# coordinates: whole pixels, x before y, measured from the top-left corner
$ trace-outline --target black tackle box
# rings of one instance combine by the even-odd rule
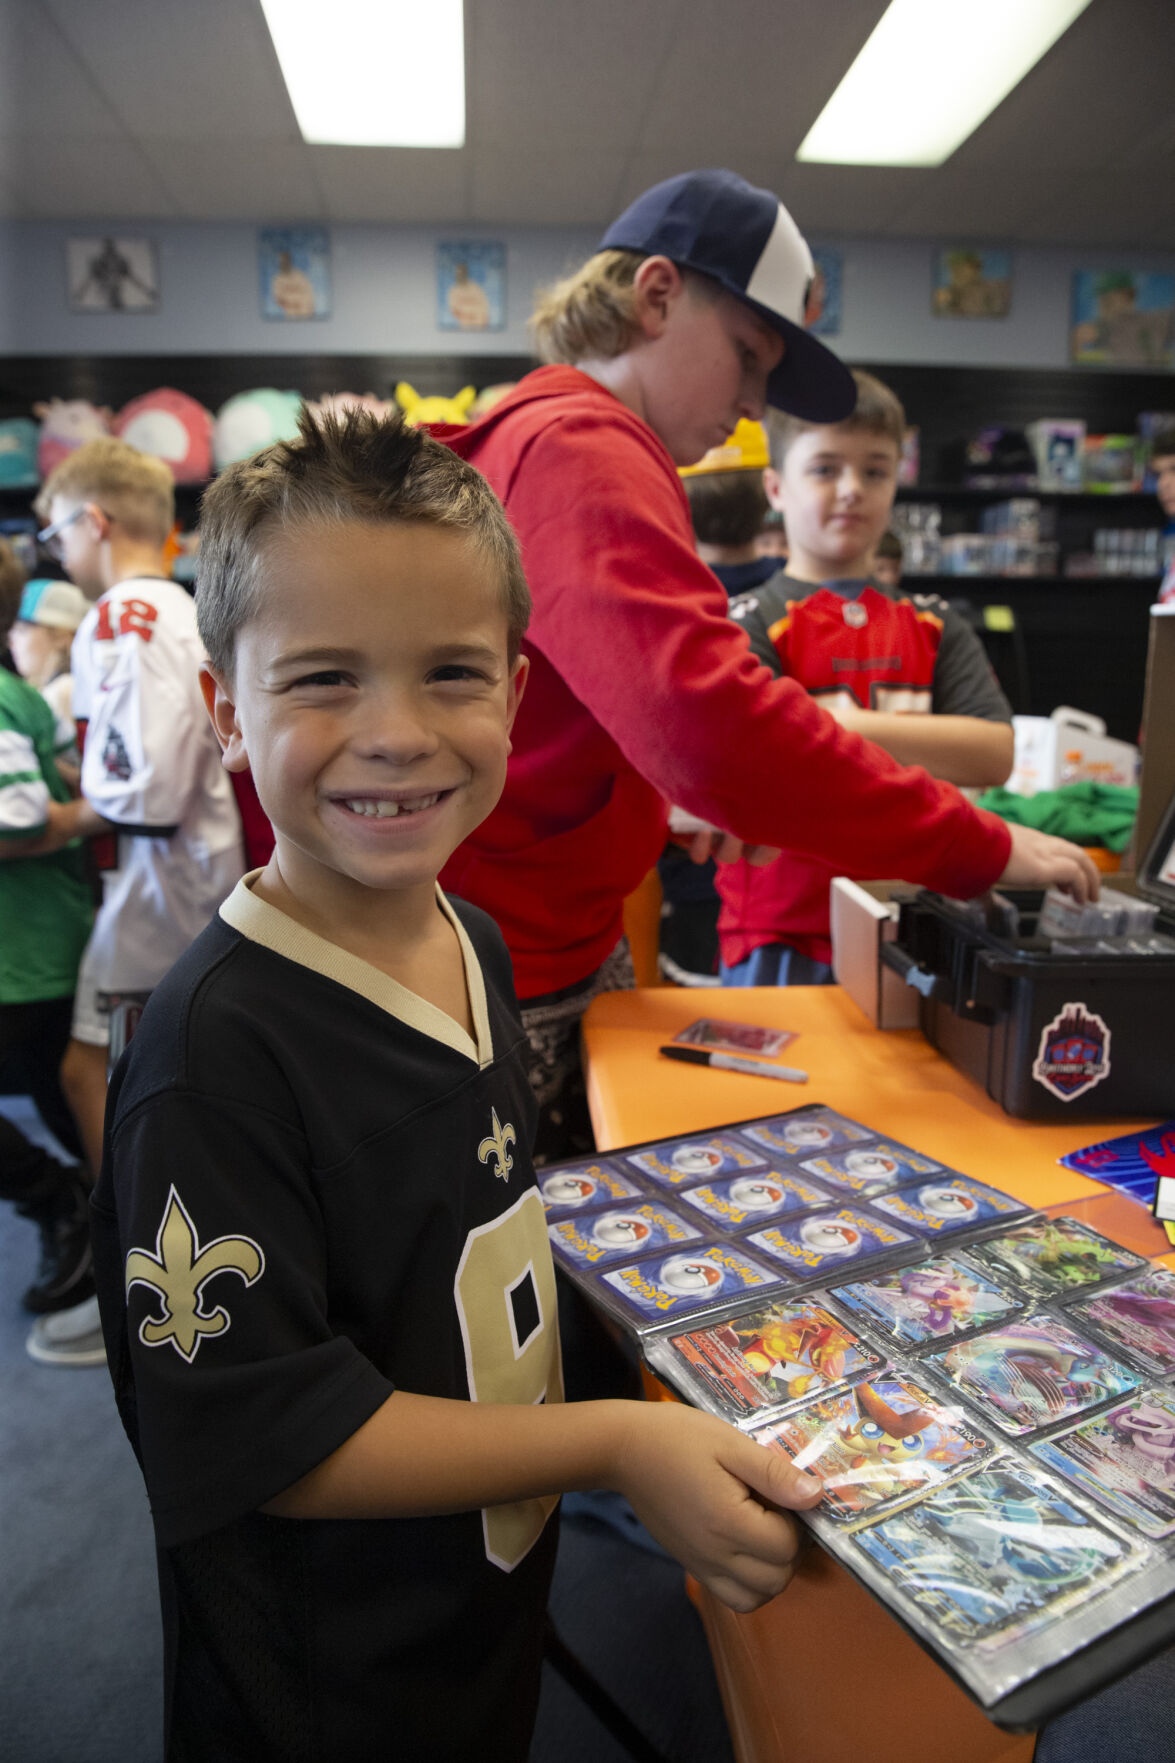
[[[882,945],[881,958],[919,992],[919,1023],[928,1040],[1015,1118],[1062,1119],[1175,1115],[1175,800],[1169,806],[1136,877],[1107,876],[1106,883],[1159,907],[1153,935],[1090,937],[1061,947],[1037,933],[1044,893],[1004,889],[974,901],[958,902],[923,889],[902,902],[896,941]]]

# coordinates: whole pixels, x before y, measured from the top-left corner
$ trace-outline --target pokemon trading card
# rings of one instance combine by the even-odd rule
[[[672,1379],[714,1405],[724,1417],[738,1422],[773,1408],[825,1392],[857,1375],[880,1370],[884,1358],[857,1337],[845,1323],[814,1298],[780,1298],[741,1312],[713,1326],[671,1336],[665,1344],[669,1352],[659,1361]]]
[[[833,1296],[860,1321],[870,1324],[896,1345],[916,1348],[929,1341],[941,1342],[995,1323],[1023,1308],[1023,1302],[963,1255],[942,1254],[932,1259],[881,1272],[868,1281],[836,1286]]]
[[[743,1297],[750,1288],[775,1288],[786,1282],[778,1270],[744,1251],[742,1244],[731,1242],[708,1242],[689,1250],[651,1256],[632,1264],[600,1274],[598,1284],[613,1301],[621,1300],[624,1308],[646,1322],[661,1321],[689,1311],[709,1308]]]
[[[794,1174],[767,1169],[680,1191],[676,1197],[679,1202],[704,1214],[719,1231],[729,1231],[779,1216],[827,1206],[833,1201],[830,1194]]]
[[[921,1235],[931,1237],[975,1227],[995,1219],[1025,1214],[1032,1210],[1021,1201],[965,1176],[945,1172],[934,1181],[907,1187],[899,1192],[875,1196],[873,1208]]]
[[[837,1271],[851,1262],[862,1260],[918,1242],[912,1234],[852,1207],[813,1212],[748,1234],[748,1241],[792,1270],[799,1278],[837,1277]]]
[[[1175,1531],[1175,1398],[1167,1390],[1153,1389],[1030,1448],[1034,1454],[1060,1475],[1084,1488],[1114,1514],[1151,1537],[1165,1537]]]
[[[877,1135],[869,1129],[821,1105],[812,1105],[777,1117],[739,1128],[741,1135],[775,1154],[798,1159],[872,1140]]]
[[[537,1172],[540,1195],[548,1218],[558,1218],[595,1210],[604,1205],[644,1197],[644,1191],[616,1166],[604,1160],[587,1159],[581,1162],[548,1167]]]
[[[824,1483],[824,1500],[816,1510],[841,1522],[854,1521],[931,1488],[990,1451],[989,1440],[953,1406],[945,1406],[920,1384],[902,1374],[891,1372],[811,1403],[753,1433],[757,1441],[787,1455],[798,1467]]]
[[[696,1221],[686,1219],[654,1199],[624,1207],[614,1208],[580,1218],[571,1217],[547,1225],[554,1252],[570,1267],[584,1269],[626,1259],[655,1249],[691,1242],[704,1234]]]
[[[730,1134],[724,1133],[709,1136],[667,1141],[627,1155],[626,1162],[663,1186],[674,1187],[703,1182],[749,1170],[759,1170],[769,1166],[766,1156]]]
[[[1003,1430],[1013,1434],[1025,1434],[1078,1415],[1109,1400],[1132,1392],[1140,1383],[1137,1375],[1050,1315],[1041,1312],[1006,1324],[929,1356],[927,1361]]]
[[[699,1018],[672,1037],[674,1043],[700,1046],[713,1050],[775,1058],[795,1037],[795,1032],[721,1019]]]
[[[878,1141],[873,1143],[823,1156],[806,1158],[801,1165],[804,1170],[838,1190],[844,1190],[863,1197],[881,1193],[910,1181],[942,1173],[942,1166],[894,1142]],[[945,1172],[945,1179],[951,1179],[950,1172]]]
[[[1019,1632],[1104,1588],[1137,1560],[1135,1551],[1088,1512],[1073,1504],[1049,1476],[1004,1457],[932,1492],[917,1503],[855,1533],[851,1544],[876,1565],[930,1627],[959,1644],[975,1643],[1013,1627]]]
[[[968,1250],[998,1276],[1007,1276],[1043,1296],[1097,1284],[1146,1269],[1146,1260],[1073,1218],[1059,1217],[1030,1221],[1006,1234],[985,1239]]]
[[[1138,1278],[1104,1293],[1066,1306],[1066,1316],[1091,1326],[1129,1361],[1138,1363],[1161,1376],[1167,1375],[1175,1365],[1175,1273],[1164,1267],[1155,1267]]]

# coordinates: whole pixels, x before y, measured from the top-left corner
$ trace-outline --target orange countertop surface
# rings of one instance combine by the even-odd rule
[[[878,1032],[838,987],[719,989],[651,988],[599,996],[584,1016],[583,1035],[589,1104],[600,1150],[700,1130],[819,1102],[1037,1206],[1076,1215],[1137,1251],[1175,1265],[1175,1254],[1163,1231],[1140,1205],[1057,1163],[1058,1157],[1105,1138],[1151,1126],[1155,1121],[1091,1118],[1054,1122],[1015,1121],[931,1047],[918,1030]],[[748,1616],[736,1616],[701,1587],[690,1586],[708,1636],[738,1763],[913,1763],[1030,1763],[1035,1738],[1001,1732],[832,1556],[810,1548],[786,1594]],[[796,1036],[772,1063],[804,1069],[810,1081],[798,1085],[667,1060],[656,1049],[703,1015],[787,1029]]]

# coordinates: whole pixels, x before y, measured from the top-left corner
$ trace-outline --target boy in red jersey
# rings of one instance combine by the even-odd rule
[[[788,417],[774,423],[774,466],[765,473],[768,498],[785,516],[791,547],[788,564],[771,581],[732,602],[731,614],[749,634],[753,650],[773,672],[795,680],[844,727],[861,734],[904,764],[917,765],[955,785],[983,786],[1004,782],[1013,762],[1012,715],[974,631],[938,597],[884,589],[874,580],[872,559],[892,512],[905,418],[897,397],[874,376],[857,372],[857,404],[851,417],[835,425],[808,424]],[[727,985],[830,983],[829,888],[834,866],[818,857],[787,852],[763,868],[739,861],[720,869],[722,972]]]

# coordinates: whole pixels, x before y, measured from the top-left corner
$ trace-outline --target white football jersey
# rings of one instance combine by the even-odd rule
[[[204,656],[191,597],[173,582],[157,578],[130,578],[102,595],[81,625],[72,643],[73,715],[85,728],[80,790],[93,807],[120,830],[117,868],[105,875],[103,904],[87,958],[100,991],[147,990],[156,983],[214,914],[245,868],[239,815],[197,680]]]

